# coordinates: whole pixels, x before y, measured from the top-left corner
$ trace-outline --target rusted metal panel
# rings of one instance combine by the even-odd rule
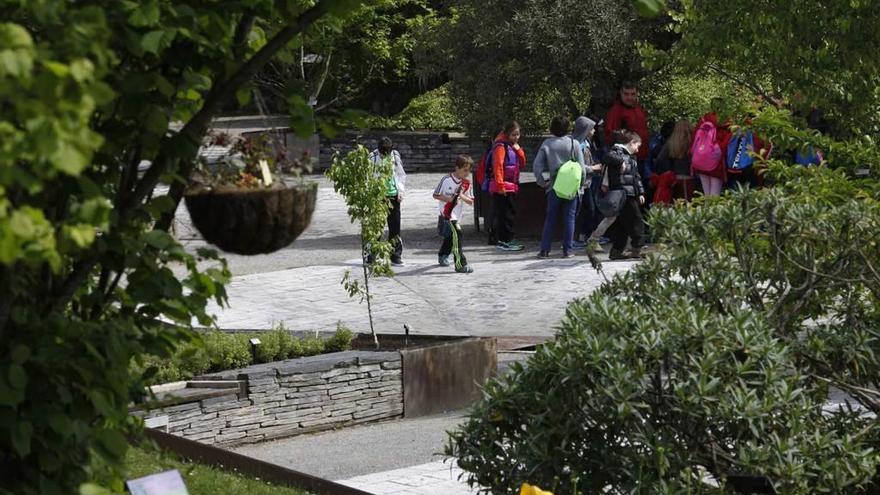
[[[416,417],[463,408],[481,398],[481,386],[497,371],[497,344],[495,338],[466,338],[422,347],[401,349],[403,369],[404,417]]]
[[[280,485],[298,488],[318,495],[370,495],[370,493],[328,480],[289,469],[273,464],[236,453],[152,429],[144,429],[146,437],[156,442],[162,449],[173,452],[184,458],[193,460],[197,462],[222,468],[226,470],[234,470],[249,476]]]

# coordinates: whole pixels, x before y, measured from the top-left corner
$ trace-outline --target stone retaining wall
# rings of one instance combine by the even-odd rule
[[[386,136],[391,137],[395,147],[400,153],[407,173],[426,172],[447,172],[451,170],[457,157],[462,154],[469,155],[478,163],[489,144],[459,133],[383,131],[361,133],[347,132],[332,140],[321,140],[318,170],[326,170],[331,166],[333,155],[337,152],[344,154],[353,149],[359,143],[371,150],[376,149],[379,137]],[[525,150],[530,163],[543,138],[526,137],[521,143]]]
[[[167,416],[167,428],[169,433],[205,443],[230,446],[403,416],[403,394],[401,356],[396,352],[374,352],[350,351],[265,364],[199,377],[208,380],[238,380],[246,383],[246,395],[231,389],[228,395],[200,399],[196,396],[180,399],[186,402],[147,411],[132,412],[146,419]],[[174,401],[173,395],[162,399]]]

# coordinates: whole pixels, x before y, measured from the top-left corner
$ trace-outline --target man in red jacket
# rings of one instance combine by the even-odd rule
[[[638,88],[635,83],[626,81],[622,83],[618,97],[608,112],[605,121],[605,143],[613,143],[612,136],[617,129],[627,129],[635,132],[642,138],[642,144],[636,155],[641,166],[649,153],[649,141],[646,112],[639,102]]]

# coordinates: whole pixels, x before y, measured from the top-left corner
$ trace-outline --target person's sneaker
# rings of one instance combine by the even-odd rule
[[[607,236],[603,236],[599,238],[598,243],[601,245],[607,244],[611,242],[610,238],[606,237]]]
[[[609,259],[612,260],[621,260],[628,259],[628,257],[621,251],[616,250],[612,249],[609,254]]]
[[[438,263],[440,266],[447,267],[451,265],[450,261],[449,256],[446,256],[438,255]]]
[[[572,248],[578,250],[584,249],[586,247],[586,243],[582,241],[578,240],[574,240],[572,243]]]
[[[472,267],[469,265],[464,265],[460,267],[458,267],[454,270],[458,273],[472,273],[473,271]]]
[[[390,261],[391,265],[396,266],[403,266],[404,264],[401,258],[397,257],[392,257]]]
[[[570,252],[565,252],[562,254],[562,258],[566,259],[575,257],[574,253]]]
[[[549,258],[550,256],[549,252],[543,251],[539,251],[538,255],[536,256],[539,258]]]
[[[495,248],[505,251],[520,251],[524,248],[522,245],[518,245],[512,244],[502,241],[498,241]]]

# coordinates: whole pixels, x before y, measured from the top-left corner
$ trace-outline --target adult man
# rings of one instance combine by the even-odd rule
[[[605,135],[605,143],[613,143],[612,134],[619,129],[630,130],[636,132],[643,142],[636,155],[641,172],[649,153],[647,119],[645,111],[639,102],[638,88],[634,82],[626,81],[621,84],[618,96],[606,116],[604,129]]]

